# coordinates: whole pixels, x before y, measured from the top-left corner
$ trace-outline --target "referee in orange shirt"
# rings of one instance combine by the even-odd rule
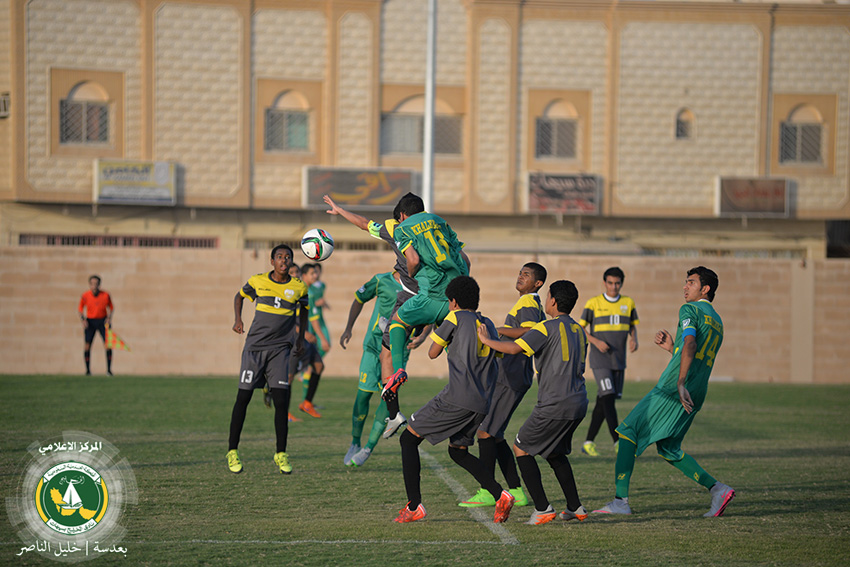
[[[111,324],[114,308],[109,293],[100,289],[101,279],[97,274],[89,277],[89,290],[83,293],[78,308],[80,318],[84,329],[85,343],[84,357],[86,368],[86,375],[91,375],[90,364],[90,353],[92,341],[96,333],[100,332],[106,346],[106,326]],[[107,376],[113,376],[111,369],[112,357],[112,349],[106,348]]]

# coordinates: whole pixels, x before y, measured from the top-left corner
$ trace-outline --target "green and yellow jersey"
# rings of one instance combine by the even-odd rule
[[[431,213],[421,212],[407,218],[397,226],[393,234],[399,250],[403,254],[411,245],[420,257],[420,267],[414,276],[419,283],[419,292],[436,299],[443,301],[446,287],[451,280],[460,275],[468,275],[468,268],[460,253],[462,245],[453,229],[439,216]]]

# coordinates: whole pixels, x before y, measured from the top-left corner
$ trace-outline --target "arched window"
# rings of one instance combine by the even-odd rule
[[[71,89],[66,98],[60,100],[60,144],[74,144],[97,145],[109,142],[109,98],[105,88],[94,82],[87,81],[78,84]]]
[[[695,134],[695,118],[693,113],[689,109],[685,108],[679,111],[676,117],[675,132],[675,138],[678,140],[685,140],[692,139]]]
[[[823,118],[816,108],[810,105],[803,104],[796,107],[790,112],[786,120],[780,124],[779,159],[781,164],[822,164],[822,147],[824,124]]]
[[[266,111],[265,128],[265,147],[267,151],[274,150],[288,152],[310,151],[310,111],[308,102],[305,97],[296,91],[289,90],[280,94]]]
[[[409,98],[398,105],[392,112],[383,113],[381,123],[381,154],[421,154],[423,147],[424,119],[424,96],[418,95]],[[435,100],[433,140],[435,154],[460,155],[462,150],[463,117],[454,113],[449,105],[437,99]]]
[[[537,158],[574,159],[578,156],[579,125],[577,109],[570,103],[559,99],[550,103],[544,111],[543,116],[536,118],[535,154]]]

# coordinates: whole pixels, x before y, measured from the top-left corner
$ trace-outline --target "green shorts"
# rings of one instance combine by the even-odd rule
[[[439,325],[449,312],[449,303],[447,297],[441,300],[433,298],[423,294],[418,294],[405,301],[397,311],[396,315],[406,326],[410,328],[421,325],[435,324]]]
[[[656,444],[659,455],[669,461],[679,461],[683,456],[681,444],[697,412],[693,411],[689,414],[685,411],[678,397],[673,397],[655,387],[641,400],[616,429],[619,435],[635,443],[637,456],[652,444]]]

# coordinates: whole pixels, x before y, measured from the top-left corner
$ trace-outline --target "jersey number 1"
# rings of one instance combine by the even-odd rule
[[[433,231],[429,230],[424,233],[424,235],[430,242],[435,252],[435,261],[439,264],[447,258],[446,253],[448,250],[448,245],[443,234],[438,230]]]

